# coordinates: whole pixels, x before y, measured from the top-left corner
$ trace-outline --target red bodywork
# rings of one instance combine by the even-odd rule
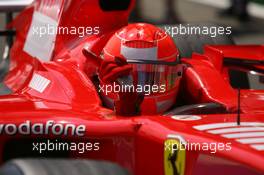
[[[227,108],[230,114],[200,115],[200,120],[190,121],[184,121],[176,120],[169,116],[158,115],[154,116],[144,116],[128,117],[116,116],[114,112],[103,107],[91,77],[96,74],[96,67],[83,55],[82,50],[87,43],[91,52],[98,57],[108,39],[114,31],[127,24],[129,14],[134,2],[132,1],[129,8],[123,11],[105,12],[99,9],[98,0],[84,0],[78,1],[68,0],[58,5],[59,15],[59,26],[100,26],[100,34],[88,36],[82,38],[72,35],[58,35],[56,39],[55,48],[50,61],[44,61],[34,58],[23,50],[34,12],[40,5],[41,1],[37,1],[18,16],[13,25],[17,30],[17,37],[11,52],[11,59],[10,70],[4,81],[5,85],[14,92],[10,95],[4,95],[0,97],[0,123],[4,124],[11,123],[19,124],[29,120],[33,123],[46,123],[49,119],[59,123],[84,124],[87,129],[84,137],[62,137],[61,139],[69,141],[100,141],[100,150],[83,154],[71,152],[68,157],[113,161],[126,168],[134,174],[140,175],[151,174],[164,174],[164,143],[170,134],[180,136],[189,142],[202,143],[220,142],[227,143],[232,143],[232,151],[220,151],[214,154],[207,151],[187,151],[185,175],[226,174],[264,174],[264,151],[254,149],[248,144],[243,144],[231,138],[225,138],[218,134],[212,134],[194,127],[199,125],[223,123],[235,123],[237,119],[235,112],[237,108],[237,91],[232,88],[228,80],[227,68],[224,64],[224,58],[230,58],[260,60],[264,60],[264,46],[206,46],[204,55],[194,53],[192,58],[181,59],[189,67],[185,69],[182,81],[182,92],[188,104],[197,104],[211,102],[218,102]],[[250,122],[264,123],[264,90],[241,90],[241,97],[241,126],[236,126],[243,129],[243,123]],[[18,142],[22,139],[38,139],[39,136],[1,136],[0,147],[0,154],[3,162],[4,155],[8,156],[6,145],[11,141]],[[45,91],[41,93],[29,87],[34,73],[51,80]],[[42,12],[52,16],[51,8],[45,8]],[[263,146],[264,142],[256,143]],[[52,3],[57,1],[43,1]],[[259,69],[264,68],[259,65]]]

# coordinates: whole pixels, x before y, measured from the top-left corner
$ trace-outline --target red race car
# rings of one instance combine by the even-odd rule
[[[2,166],[0,170],[0,175],[33,175],[38,174],[61,175],[84,174],[95,175],[116,174],[129,174],[142,175],[149,174],[162,175],[219,175],[226,174],[259,175],[264,174],[264,73],[264,46],[236,46],[230,38],[222,36],[212,37],[204,35],[189,35],[174,37],[174,43],[169,50],[168,48],[157,57],[173,51],[175,43],[181,56],[174,55],[175,61],[181,67],[175,71],[180,80],[177,98],[168,110],[151,114],[155,109],[148,105],[144,107],[145,112],[135,114],[131,116],[123,115],[127,110],[121,111],[120,115],[107,104],[105,98],[97,91],[101,83],[98,77],[98,64],[104,64],[107,44],[121,42],[121,47],[117,48],[110,44],[111,52],[119,51],[128,57],[132,46],[150,56],[155,50],[149,45],[132,44],[122,45],[122,34],[135,30],[128,27],[128,17],[134,4],[134,0],[37,0],[20,14],[9,26],[16,29],[16,38],[10,52],[10,60],[4,59],[2,63],[1,78],[0,115],[0,154]],[[136,24],[137,30],[148,28],[137,35],[127,35],[131,38],[144,36],[145,41],[150,38],[144,34],[151,34],[155,27],[145,24]],[[167,35],[161,30],[154,36],[158,38],[154,45],[159,48]],[[132,83],[128,75],[117,80],[127,84]],[[155,65],[155,61],[144,59],[144,64]],[[118,64],[128,66],[121,57]],[[134,100],[134,94],[125,100]],[[124,109],[132,104],[120,107]],[[137,100],[141,94],[136,94]],[[162,110],[166,108],[160,104]],[[150,66],[145,66],[148,71]],[[172,42],[169,38],[166,42]]]

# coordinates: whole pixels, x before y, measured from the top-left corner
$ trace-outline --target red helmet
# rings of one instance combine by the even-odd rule
[[[126,59],[128,63],[132,65],[133,69],[132,76],[133,74],[133,79],[137,92],[143,91],[145,95],[144,101],[141,105],[141,110],[142,114],[155,114],[162,113],[169,109],[175,102],[177,95],[180,80],[182,73],[182,67],[179,63],[179,52],[172,38],[164,31],[157,27],[150,24],[140,23],[131,24],[117,31],[108,42],[104,48],[102,56],[105,58],[110,57],[122,57]],[[103,94],[103,98],[108,107],[113,107],[113,102],[119,95],[112,93],[110,94]]]

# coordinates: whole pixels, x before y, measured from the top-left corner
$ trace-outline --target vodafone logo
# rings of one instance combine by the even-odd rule
[[[50,120],[45,123],[35,123],[33,124],[29,121],[27,121],[18,125],[12,124],[0,124],[0,134],[13,135],[19,134],[22,135],[29,135],[33,134],[38,135],[54,135],[58,136],[62,135],[69,136],[67,135],[76,136],[84,136],[86,129],[85,125],[65,124],[60,123],[56,123],[55,121]]]

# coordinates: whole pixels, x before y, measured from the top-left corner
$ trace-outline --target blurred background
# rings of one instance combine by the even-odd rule
[[[232,26],[232,33],[237,44],[264,44],[264,0],[138,0],[136,7],[131,17],[131,22],[148,22],[156,24],[166,24],[189,23],[214,23],[219,24],[222,26]],[[1,13],[0,16],[0,28],[3,29],[6,23],[6,16],[4,8],[0,8]],[[7,2],[21,2],[25,4],[32,2],[34,0],[0,0],[0,6]],[[5,40],[2,36],[0,39],[0,53],[3,53],[4,42]]]
[[[214,23],[218,24],[222,26],[231,26],[234,38],[237,44],[264,44],[264,0],[138,0],[136,8],[131,18],[131,21],[138,21],[149,22],[159,24],[187,23]]]

